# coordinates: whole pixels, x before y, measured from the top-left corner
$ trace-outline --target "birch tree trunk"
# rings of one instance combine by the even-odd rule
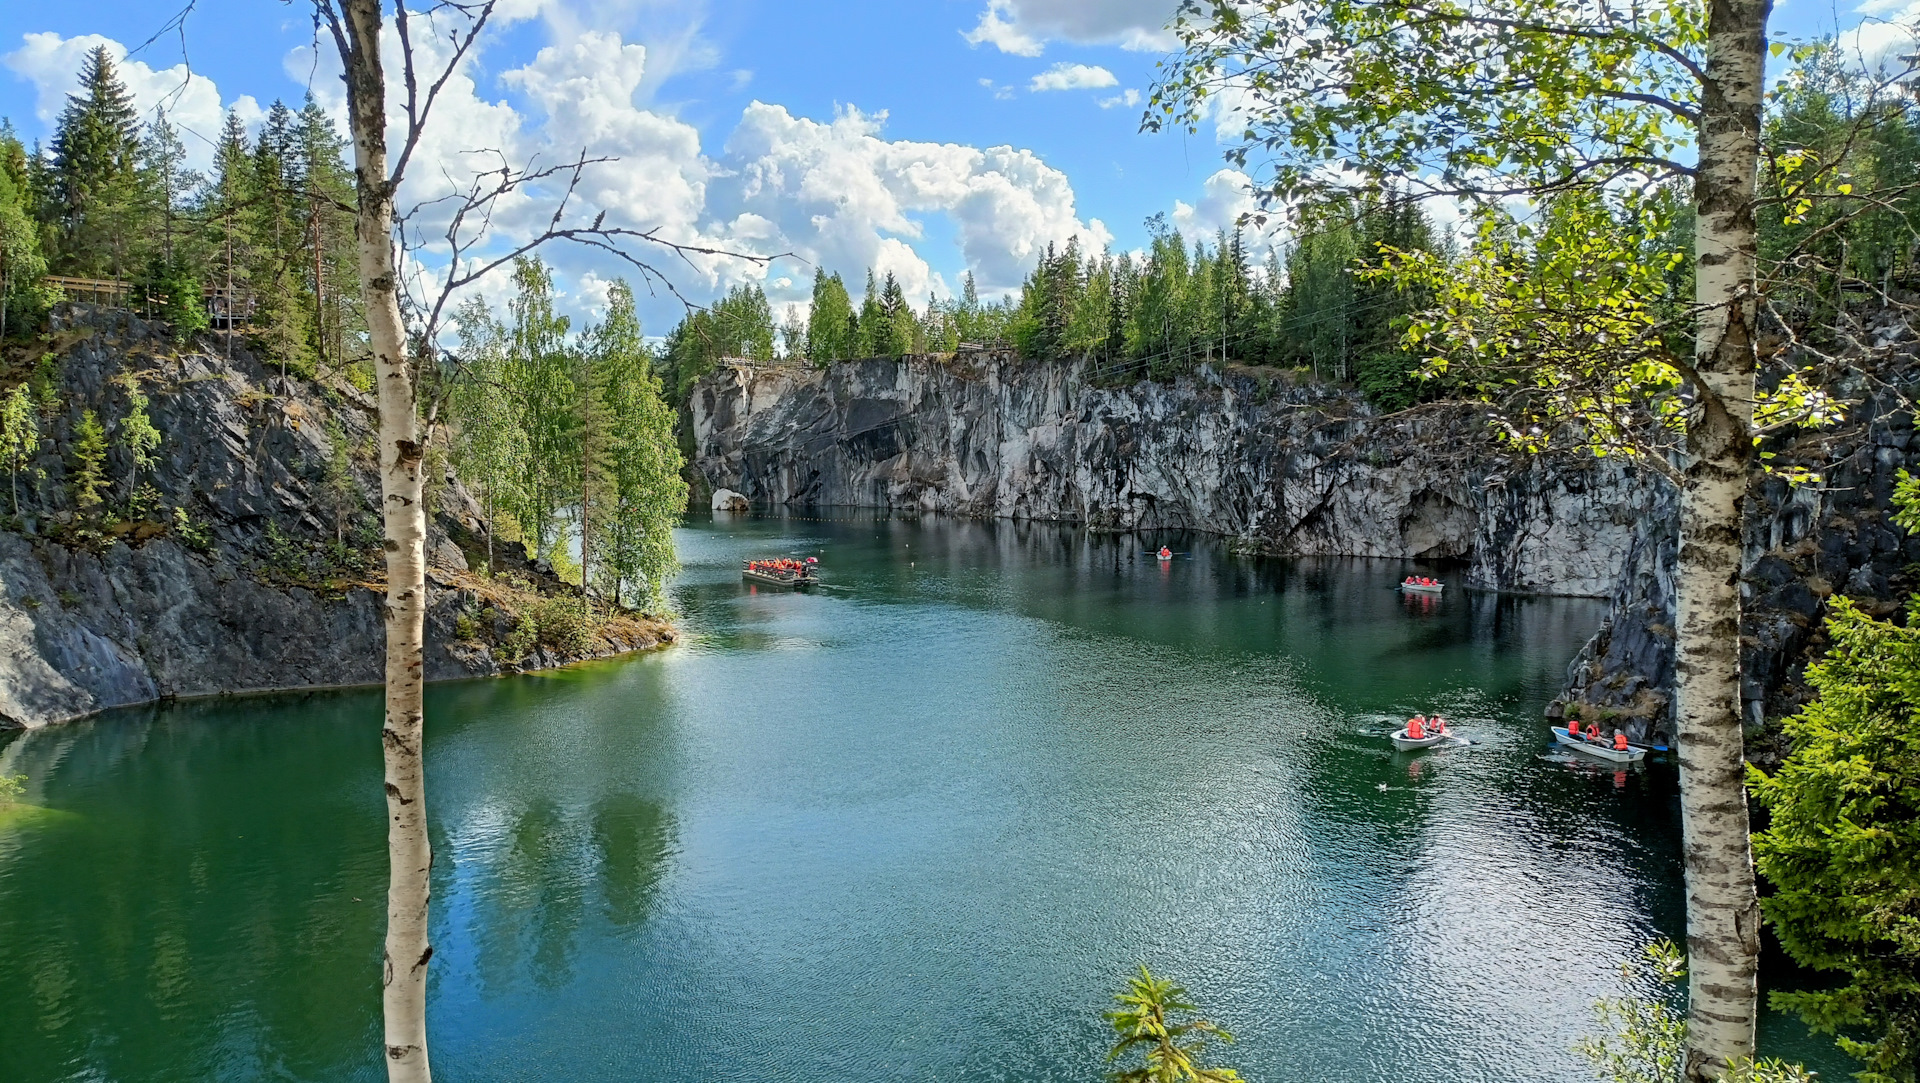
[[[387,576],[384,752],[390,870],[383,966],[384,1054],[391,1083],[427,1083],[430,1079],[425,1021],[431,853],[425,813],[423,766],[424,515],[415,379],[398,301],[393,239],[394,187],[388,175],[384,75],[380,53],[381,0],[340,0],[350,49],[344,60],[358,199],[355,244],[377,385],[384,544]]]
[[[1696,200],[1696,297],[1699,313],[1693,382],[1696,400],[1689,422],[1677,584],[1677,722],[1686,889],[1690,1003],[1686,1079],[1691,1083],[1713,1083],[1732,1061],[1754,1055],[1759,917],[1749,835],[1739,677],[1741,534],[1752,443],[1755,356],[1756,186],[1769,0],[1711,0],[1701,112]]]

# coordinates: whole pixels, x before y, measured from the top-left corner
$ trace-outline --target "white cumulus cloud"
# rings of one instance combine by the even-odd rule
[[[204,169],[211,165],[214,143],[221,129],[226,109],[231,104],[249,125],[256,124],[265,113],[255,99],[247,95],[225,105],[212,79],[190,72],[184,63],[157,70],[141,60],[126,60],[127,50],[121,43],[99,35],[83,35],[66,38],[52,32],[25,33],[20,47],[0,59],[16,76],[32,84],[36,93],[35,116],[50,129],[65,106],[67,96],[79,90],[78,76],[87,53],[104,44],[144,121],[153,119],[156,110],[164,109],[171,123],[179,130],[191,168]]]
[[[1034,76],[1030,82],[1029,89],[1036,92],[1084,89],[1097,89],[1116,86],[1119,82],[1112,72],[1103,67],[1083,64],[1061,62]]]
[[[990,44],[1003,53],[1029,57],[1039,56],[1045,47],[1042,42],[1020,30],[1008,17],[1012,5],[1011,0],[992,0],[975,29],[962,35],[970,45]]]
[[[781,106],[758,102],[749,105],[725,147],[724,161],[741,207],[775,224],[787,248],[826,268],[859,274],[867,266],[895,274],[911,297],[947,290],[911,242],[925,235],[919,215],[943,214],[952,222],[965,261],[987,291],[1016,287],[1045,244],[1077,236],[1096,249],[1111,239],[1104,223],[1079,219],[1068,177],[1030,152],[1006,146],[983,149],[963,145],[887,140],[883,135],[884,116],[844,107],[830,123],[794,116]]]
[[[965,35],[970,44],[991,44],[1003,52],[1027,57],[1040,55],[1048,41],[1061,41],[1081,45],[1115,45],[1137,51],[1168,51],[1178,43],[1166,29],[1178,5],[1177,0],[990,0],[974,30]]]

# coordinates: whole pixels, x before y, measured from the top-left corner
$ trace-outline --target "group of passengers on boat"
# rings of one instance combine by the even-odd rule
[[[1406,724],[1406,738],[1413,740],[1423,740],[1429,737],[1440,737],[1451,736],[1447,721],[1437,714],[1430,717],[1417,714]]]
[[[1566,728],[1567,735],[1577,741],[1583,740],[1592,744],[1604,744],[1605,740],[1601,735],[1597,724],[1589,723],[1583,733],[1578,719],[1568,720]],[[1629,742],[1625,730],[1616,728],[1612,733],[1611,746],[1614,750],[1624,752],[1629,749]]]
[[[787,574],[798,575],[805,574],[809,569],[809,565],[818,562],[814,557],[804,561],[791,558],[774,558],[776,559],[749,561],[747,567],[749,571],[771,574]]]
[[[1414,587],[1433,587],[1442,585],[1440,581],[1429,577],[1419,576],[1408,576],[1403,582],[1403,586]]]

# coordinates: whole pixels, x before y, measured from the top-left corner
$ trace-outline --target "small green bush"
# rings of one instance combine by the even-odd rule
[[[585,651],[591,642],[590,630],[577,602],[565,597],[553,597],[542,600],[533,607],[533,617],[537,625],[539,643],[564,653],[575,654]]]
[[[185,508],[175,506],[172,532],[191,548],[197,551],[206,552],[211,546],[211,535],[207,527],[192,520]]]
[[[24,792],[27,776],[23,775],[8,776],[0,775],[0,808],[9,807],[16,803]]]
[[[538,627],[531,615],[521,614],[517,620],[512,630],[494,649],[495,658],[504,662],[514,662],[524,657],[533,650],[538,641]]]

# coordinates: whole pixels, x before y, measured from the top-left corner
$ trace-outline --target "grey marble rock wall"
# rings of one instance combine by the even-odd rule
[[[62,305],[51,328],[55,401],[40,421],[46,441],[21,480],[22,511],[0,523],[0,725],[34,727],[159,698],[380,682],[385,656],[377,555],[377,477],[370,461],[373,404],[349,387],[282,378],[243,347],[209,340],[178,348],[162,328],[117,311]],[[431,485],[428,679],[476,676],[574,661],[542,649],[505,668],[484,645],[456,638],[455,621],[485,607],[468,563],[485,545],[481,511],[451,473]],[[89,409],[107,429],[110,518],[81,514],[71,493],[71,435]],[[115,376],[138,372],[160,440],[152,466],[137,472],[121,437],[129,403]],[[345,487],[327,483],[336,438],[355,448]],[[583,657],[649,646],[644,634],[598,641]],[[537,586],[544,574],[502,548],[497,563]],[[137,507],[125,503],[143,485],[152,491]],[[327,555],[342,532],[348,545]]]
[[[1485,589],[1608,596],[1655,486],[1631,465],[1579,457],[1529,458],[1504,453],[1472,415],[1379,418],[1354,395],[1236,370],[1121,388],[1089,387],[1079,366],[1031,364],[1001,353],[852,361],[824,369],[726,367],[696,385],[691,404],[695,468],[710,488],[733,488],[758,504],[859,506],[1082,523],[1103,529],[1197,529],[1234,537],[1246,548],[1276,553],[1456,559],[1466,563],[1464,584]]]
[[[690,402],[697,474],[711,487],[728,487],[763,505],[843,505],[1072,522],[1113,529],[1187,528],[1227,535],[1248,550],[1276,553],[1457,559],[1465,564],[1464,585],[1477,589],[1609,597],[1613,612],[1569,668],[1567,692],[1549,708],[1620,721],[1639,739],[1670,732],[1674,670],[1673,606],[1678,504],[1674,490],[1649,469],[1576,455],[1530,458],[1505,452],[1471,413],[1377,416],[1356,395],[1232,368],[1175,381],[1110,388],[1088,386],[1080,366],[1031,364],[1003,353],[850,361],[824,369],[733,366],[702,379]],[[1819,470],[1821,483],[1796,487],[1776,477],[1757,477],[1748,500],[1743,652],[1746,710],[1758,746],[1767,743],[1767,725],[1805,702],[1804,667],[1825,646],[1820,627],[1828,597],[1847,593],[1874,613],[1891,614],[1920,582],[1920,541],[1892,527],[1890,498],[1899,470],[1920,462],[1906,396],[1920,392],[1912,358],[1895,347],[1895,362],[1842,380],[1838,392],[1855,403],[1845,425],[1774,439],[1775,464]],[[1873,333],[1884,348],[1910,333],[1890,322]]]

